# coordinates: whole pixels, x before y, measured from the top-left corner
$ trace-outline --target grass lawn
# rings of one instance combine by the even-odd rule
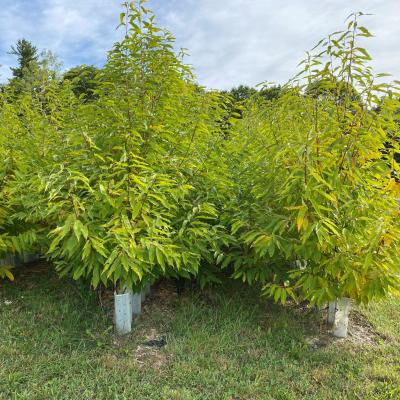
[[[335,340],[325,333],[325,325],[317,313],[304,307],[278,306],[258,297],[254,289],[232,282],[230,287],[204,290],[191,289],[178,299],[171,284],[163,283],[155,287],[144,307],[143,315],[135,320],[132,334],[121,339],[114,335],[113,330],[110,296],[103,295],[103,309],[96,294],[88,292],[83,285],[67,280],[60,280],[52,270],[38,264],[22,270],[16,274],[16,282],[0,282],[0,399],[134,399],[197,400],[292,399],[364,399],[400,399],[400,299],[394,299],[353,310],[351,334],[347,340]],[[168,344],[160,349],[144,346],[145,341],[164,337]]]

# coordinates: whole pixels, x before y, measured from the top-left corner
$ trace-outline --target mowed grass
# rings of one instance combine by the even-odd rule
[[[400,300],[393,299],[355,310],[353,315],[358,324],[348,340],[336,340],[327,335],[319,314],[312,310],[293,306],[278,306],[258,297],[256,290],[234,282],[223,288],[219,287],[205,290],[191,288],[181,297],[175,296],[171,287],[164,283],[154,288],[141,317],[134,321],[134,329],[131,335],[120,339],[114,334],[109,302],[102,308],[95,293],[87,291],[87,286],[68,280],[59,280],[51,268],[40,269],[34,266],[17,274],[15,283],[0,282],[0,399],[136,399],[192,400],[311,399],[400,399]],[[167,345],[160,349],[143,346],[146,339],[166,337]]]

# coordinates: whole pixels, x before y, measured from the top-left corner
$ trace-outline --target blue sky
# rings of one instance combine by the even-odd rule
[[[159,25],[167,28],[176,36],[176,46],[189,49],[190,56],[187,61],[192,64],[200,83],[211,88],[229,88],[242,83],[252,85],[263,81],[284,82],[296,73],[297,65],[304,55],[318,40],[329,33],[343,28],[345,19],[352,11],[361,11],[375,14],[364,19],[364,24],[376,35],[367,45],[374,59],[373,64],[376,72],[391,72],[396,79],[400,79],[400,0],[174,0],[149,0],[147,5],[155,11]],[[107,52],[120,35],[115,30],[122,0],[0,0],[0,81],[5,81],[10,74],[9,67],[15,64],[14,58],[6,53],[19,37],[31,40],[39,49],[48,49],[56,53],[64,64],[65,69],[80,64],[102,65]]]

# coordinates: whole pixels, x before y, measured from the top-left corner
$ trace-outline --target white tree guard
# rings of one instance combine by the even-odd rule
[[[333,330],[333,335],[340,338],[347,338],[348,329],[349,315],[351,304],[351,299],[347,298],[342,298],[337,300],[336,305],[336,310],[334,323]]]
[[[132,292],[127,292],[120,294],[114,292],[115,319],[116,331],[118,335],[123,335],[127,334],[131,332],[132,324]]]
[[[332,325],[335,323],[336,307],[336,301],[331,301],[330,303],[329,301],[328,312],[328,323]]]
[[[142,298],[141,293],[132,293],[131,298],[131,305],[132,315],[140,315],[141,313],[141,308]]]

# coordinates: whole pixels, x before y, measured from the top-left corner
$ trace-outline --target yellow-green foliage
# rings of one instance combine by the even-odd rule
[[[25,156],[26,146],[31,146],[31,137],[24,127],[23,116],[24,99],[18,102],[6,92],[0,95],[0,156],[2,161],[0,165],[0,259],[5,264],[0,267],[0,277],[14,279],[10,271],[12,266],[6,263],[7,257],[33,249],[40,231],[33,216],[33,211],[23,205],[23,198],[29,191],[30,181],[20,181],[22,171],[26,170],[31,158]]]
[[[244,118],[234,129],[229,146],[229,158],[235,190],[228,218],[237,245],[220,260],[225,264],[234,263],[235,276],[251,283],[254,279],[264,283],[264,293],[283,302],[289,297],[305,299],[320,304],[337,297],[346,296],[365,302],[400,289],[399,243],[400,237],[399,205],[392,187],[400,169],[394,157],[399,153],[398,87],[378,82],[382,75],[374,76],[367,64],[370,58],[366,50],[358,46],[358,38],[371,36],[368,30],[358,24],[358,13],[344,31],[336,33],[323,40],[303,62],[300,74],[285,87],[285,93],[276,102],[268,103],[255,100],[249,103]]]
[[[38,229],[44,229],[49,240],[41,242],[61,274],[90,279],[95,288],[100,282],[132,286],[136,289],[161,275],[187,277],[198,274],[201,260],[212,261],[214,248],[218,243],[217,210],[211,201],[213,187],[207,183],[213,173],[209,165],[223,139],[219,123],[223,114],[218,93],[206,92],[195,84],[190,70],[173,51],[173,37],[155,26],[153,14],[140,3],[125,3],[125,12],[120,15],[125,38],[110,51],[107,63],[97,78],[95,99],[89,103],[74,96],[70,81],[59,83],[53,80],[42,83],[41,89],[20,97],[12,115],[15,121],[8,124],[7,130],[18,128],[23,132],[19,138],[19,158],[24,161],[14,186],[20,189],[14,195],[24,207],[23,220],[35,219]],[[205,274],[202,278],[203,283],[214,277]]]
[[[196,84],[190,70],[173,51],[173,37],[155,25],[152,13],[140,2],[125,4],[119,20],[124,38],[109,52],[107,62],[90,86],[95,90],[89,97],[75,97],[73,83],[66,79],[60,83],[50,74],[42,74],[34,89],[15,92],[12,85],[1,93],[0,155],[2,159],[0,174],[0,256],[40,248],[55,264],[60,274],[90,280],[92,284],[131,286],[136,290],[161,276],[184,277],[197,276],[202,284],[218,280],[218,268],[232,268],[234,277],[250,283],[262,282],[264,294],[284,303],[288,297],[321,303],[344,295],[365,303],[400,288],[398,247],[400,238],[399,206],[396,200],[396,180],[399,175],[399,139],[398,86],[378,82],[384,75],[372,75],[367,51],[358,45],[358,39],[370,37],[370,33],[357,22],[361,14],[354,15],[345,31],[336,33],[321,41],[302,63],[301,72],[281,89],[275,101],[256,94],[242,107],[232,106],[229,99],[216,92],[207,92]],[[0,277],[13,277],[2,267]]]

